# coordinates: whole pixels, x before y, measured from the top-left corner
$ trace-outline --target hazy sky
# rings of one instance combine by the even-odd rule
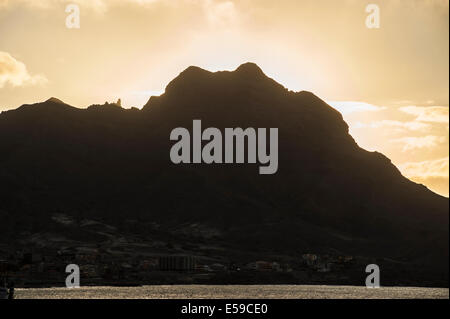
[[[170,80],[191,64],[213,71],[230,70],[247,61],[256,62],[265,73],[292,90],[310,90],[340,110],[351,127],[351,133],[362,147],[383,152],[408,176],[447,196],[449,168],[449,123],[448,119],[449,89],[449,0],[443,0],[227,0],[0,0],[0,110],[15,108],[22,104],[41,101],[53,96],[77,107],[121,99],[124,107],[141,107],[152,94],[160,94]],[[80,29],[67,29],[65,6],[72,3],[80,5]],[[380,29],[366,28],[366,7],[371,2],[380,7]]]

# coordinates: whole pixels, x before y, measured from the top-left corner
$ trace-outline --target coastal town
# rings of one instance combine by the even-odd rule
[[[77,221],[67,214],[54,214],[51,221],[57,226],[54,231],[19,234],[15,245],[0,244],[0,274],[4,278],[15,283],[16,287],[31,287],[64,286],[67,275],[66,270],[67,265],[74,264],[79,265],[81,285],[139,285],[188,283],[251,283],[261,281],[279,283],[315,282],[332,278],[342,281],[348,280],[345,273],[357,265],[353,256],[320,254],[300,252],[295,256],[252,254],[224,249],[219,242],[220,234],[212,228],[197,224],[188,224],[173,230],[170,240],[158,236],[158,225],[145,226],[153,236],[143,236],[129,235],[102,221],[85,219]],[[100,239],[97,243],[75,240],[76,235],[82,231],[84,238],[92,238],[96,236]]]
[[[188,223],[167,229],[156,223],[145,224],[132,220],[125,220],[122,226],[113,226],[101,220],[85,219],[76,219],[67,214],[53,214],[49,230],[42,232],[24,232],[15,235],[14,245],[0,243],[0,276],[8,282],[14,282],[16,287],[52,287],[65,286],[66,267],[71,264],[78,265],[80,272],[80,281],[82,286],[132,286],[166,284],[316,284],[327,283],[357,285],[364,284],[366,265],[374,263],[382,266],[384,283],[389,284],[390,280],[394,281],[403,264],[399,261],[384,259],[372,259],[333,252],[298,251],[298,253],[288,255],[277,251],[269,254],[256,251],[240,250],[227,246],[219,230],[206,225],[195,223]]]
[[[336,274],[354,265],[353,257],[349,256],[332,257],[327,255],[303,254],[296,264],[282,263],[270,260],[259,260],[246,263],[238,263],[227,261],[222,258],[214,258],[202,256],[184,255],[141,255],[137,254],[128,258],[115,254],[108,253],[101,248],[81,247],[70,247],[55,252],[42,250],[38,252],[17,251],[9,255],[4,247],[0,247],[0,273],[6,280],[14,282],[17,287],[33,287],[64,286],[66,275],[65,270],[67,265],[74,264],[79,266],[82,285],[110,285],[131,286],[140,285],[182,283],[216,283],[221,277],[230,279],[234,277],[240,281],[249,283],[259,275],[268,275],[276,281],[302,280],[306,282],[315,277],[319,278],[327,274]]]

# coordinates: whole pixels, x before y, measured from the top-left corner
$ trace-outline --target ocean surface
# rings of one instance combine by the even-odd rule
[[[449,299],[449,288],[389,287],[371,288],[352,286],[299,285],[160,285],[158,286],[126,287],[85,287],[69,289],[65,288],[39,288],[15,289],[15,295],[16,299],[66,299],[70,298],[81,299],[200,299],[208,298],[219,299],[251,299],[255,298],[282,299],[347,299],[351,298],[378,299],[395,299],[416,298]]]

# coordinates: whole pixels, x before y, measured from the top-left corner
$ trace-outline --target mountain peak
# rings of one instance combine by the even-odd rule
[[[65,104],[64,102],[57,98],[53,97],[50,98],[43,103],[54,103],[61,104]]]
[[[185,73],[210,73],[210,72],[197,66],[189,66],[189,67],[185,69],[182,73],[182,74]]]
[[[264,75],[264,73],[260,67],[256,64],[251,62],[247,62],[239,66],[235,71],[235,72],[248,74],[249,75]]]
[[[191,80],[204,77],[206,75],[212,74],[212,72],[208,71],[197,66],[190,66],[187,68],[178,75],[174,80],[181,80],[179,79],[187,80]]]

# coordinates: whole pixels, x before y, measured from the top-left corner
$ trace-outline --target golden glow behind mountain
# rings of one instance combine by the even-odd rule
[[[142,107],[151,95],[160,95],[169,81],[191,64],[211,71],[230,70],[247,61],[256,62],[267,75],[294,91],[307,90],[315,93],[341,112],[349,125],[351,134],[363,148],[384,152],[405,175],[448,197],[449,155],[448,91],[449,81],[449,5],[447,0],[377,1],[380,8],[380,29],[368,29],[365,24],[367,3],[359,0],[303,0],[259,1],[243,0],[32,0],[0,0],[0,111],[56,96],[73,106],[86,107],[90,104],[121,99],[124,107]],[[68,14],[65,9],[68,4],[78,4],[80,9],[80,29],[68,29],[65,24]]]

